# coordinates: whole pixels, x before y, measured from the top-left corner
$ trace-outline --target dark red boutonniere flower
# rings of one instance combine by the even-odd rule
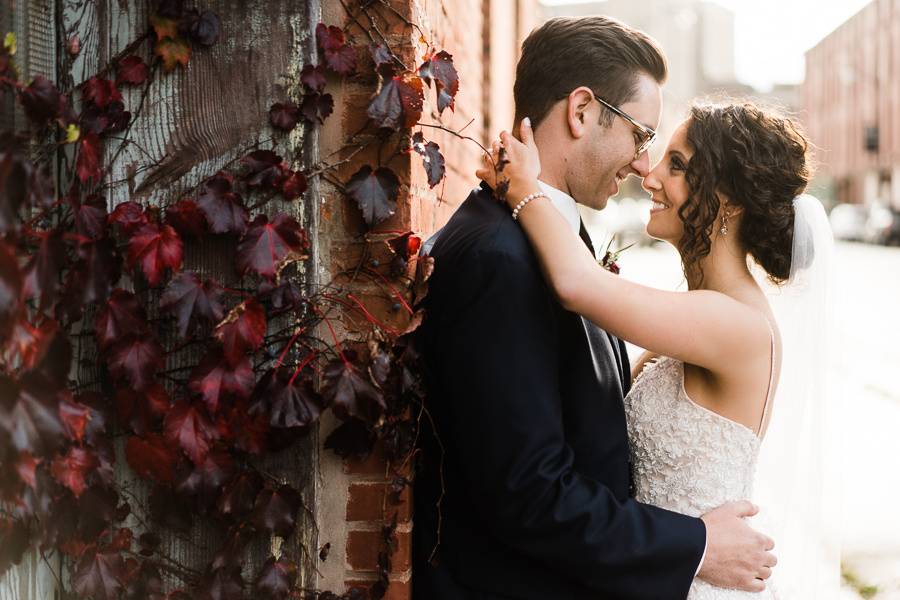
[[[620,272],[618,261],[622,253],[634,245],[633,243],[614,251],[610,250],[612,238],[607,244],[603,257],[598,262],[600,266],[614,274],[619,274]]]

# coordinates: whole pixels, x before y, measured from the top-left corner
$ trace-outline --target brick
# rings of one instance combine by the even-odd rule
[[[411,597],[411,578],[407,577],[404,579],[396,579],[390,578],[389,585],[383,600],[409,600]],[[352,580],[346,582],[345,586],[347,590],[354,589],[361,589],[365,590],[369,588],[373,582],[367,581]]]
[[[396,513],[399,522],[408,522],[410,518],[410,488],[406,486],[400,496],[400,505],[391,504],[389,483],[382,483],[364,482],[351,484],[349,489],[346,518],[349,521],[376,521],[390,518]]]
[[[381,530],[377,531],[352,531],[348,534],[346,550],[347,554],[347,561],[351,569],[358,571],[377,571],[377,564],[378,554],[383,548]],[[397,550],[392,557],[392,573],[401,573],[408,570],[411,564],[411,532],[396,532]]]

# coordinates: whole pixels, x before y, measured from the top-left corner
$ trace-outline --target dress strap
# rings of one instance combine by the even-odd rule
[[[772,388],[774,382],[775,356],[775,334],[771,323],[768,318],[763,315],[769,328],[771,337],[770,346],[770,354],[771,358],[770,363],[770,376],[762,416],[757,431],[757,437],[761,437],[764,424],[768,415],[770,403],[770,399]]]

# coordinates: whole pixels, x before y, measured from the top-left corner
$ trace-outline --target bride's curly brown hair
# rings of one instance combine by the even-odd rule
[[[703,280],[700,260],[710,253],[712,229],[717,226],[721,194],[743,209],[738,235],[740,243],[775,283],[782,283],[790,275],[794,220],[793,199],[804,191],[811,177],[809,142],[795,121],[749,102],[728,104],[699,104],[692,107],[687,128],[687,140],[693,151],[685,173],[689,194],[686,203],[678,210],[685,230],[679,244],[685,275]]]

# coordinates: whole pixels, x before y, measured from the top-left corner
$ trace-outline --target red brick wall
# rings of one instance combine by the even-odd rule
[[[392,6],[403,16],[419,25],[434,46],[452,54],[461,79],[455,110],[437,114],[433,89],[427,89],[422,121],[457,130],[485,145],[503,127],[508,127],[512,108],[512,82],[519,43],[535,23],[537,13],[537,0],[392,0]],[[394,555],[387,599],[399,600],[411,597],[410,541],[412,522],[409,491],[404,493],[400,507],[386,501],[387,482],[385,461],[377,452],[364,463],[345,462],[341,465],[326,450],[320,455],[326,488],[320,493],[320,542],[330,543],[332,552],[322,567],[325,588],[368,586],[376,580],[382,523],[398,512],[397,550]],[[447,164],[447,179],[430,190],[418,154],[396,156],[387,164],[401,179],[400,201],[395,215],[377,227],[378,231],[413,231],[425,238],[441,226],[477,183],[474,172],[480,163],[479,145],[432,128],[422,127],[426,139],[439,144]],[[322,279],[354,264],[366,246],[359,238],[365,229],[358,211],[339,191],[325,184],[322,189],[319,243]],[[373,77],[357,77],[344,82],[335,93],[335,113],[321,131],[320,156],[327,156],[366,122],[365,110],[377,83]],[[407,65],[419,65],[428,48],[418,40],[420,35],[394,16],[379,27]],[[363,299],[377,318],[389,324],[402,325],[404,314],[391,310],[391,302],[377,303],[382,291],[362,285],[354,292]],[[340,170],[339,178],[345,182],[362,164],[377,165],[377,149],[364,150]],[[347,18],[340,2],[329,0],[323,4],[323,20],[329,24],[347,24]],[[357,27],[350,27],[349,34],[364,46],[368,39]],[[345,327],[353,328],[360,324],[352,314],[344,314]],[[508,20],[508,25],[488,22],[485,15]],[[362,49],[359,56],[368,58],[368,52]]]
[[[815,145],[819,173],[835,179],[839,183],[838,200],[846,202],[870,202],[873,189],[866,191],[864,183],[866,177],[877,179],[879,171],[893,178],[891,199],[896,207],[900,208],[900,101],[900,5],[893,0],[874,0],[806,53],[806,77],[801,90],[803,101],[803,120],[809,135]],[[879,130],[879,148],[877,152],[868,151],[864,146],[864,128],[877,125]]]

